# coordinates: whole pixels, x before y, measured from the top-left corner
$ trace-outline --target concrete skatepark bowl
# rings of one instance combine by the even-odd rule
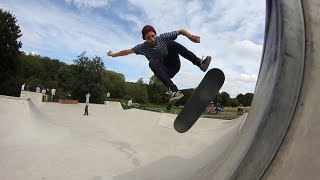
[[[89,105],[89,116],[83,116],[84,104],[66,105],[54,103],[42,103],[40,93],[24,92],[22,98],[0,96],[0,180],[22,179],[27,180],[41,179],[96,180],[114,179],[119,180],[140,179],[210,179],[219,180],[238,179],[242,180],[269,179],[311,180],[320,178],[320,156],[319,158],[320,146],[318,139],[320,135],[319,117],[320,83],[318,79],[320,74],[320,2],[316,0],[267,0],[266,21],[264,46],[258,80],[250,113],[246,114],[235,120],[227,121],[201,118],[188,133],[180,134],[173,130],[173,121],[176,115],[170,114],[142,111],[134,109],[123,110],[119,103],[110,102],[106,105]]]

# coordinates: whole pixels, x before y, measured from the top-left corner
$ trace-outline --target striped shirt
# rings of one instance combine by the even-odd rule
[[[153,61],[161,61],[163,58],[164,57],[168,55],[167,44],[171,41],[176,39],[178,35],[178,31],[173,31],[171,32],[164,33],[159,35],[161,36],[157,36],[157,40],[155,45],[153,46],[152,46],[146,42],[139,44],[132,48],[132,49],[136,55],[137,54],[144,55],[150,62]]]

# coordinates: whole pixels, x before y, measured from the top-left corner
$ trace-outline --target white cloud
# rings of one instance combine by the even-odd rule
[[[253,74],[249,75],[251,74],[246,74],[242,73],[237,77],[235,78],[236,80],[244,83],[255,83],[257,79],[257,76]]]
[[[72,3],[74,4],[79,8],[93,8],[100,7],[108,5],[108,0],[64,0],[68,3]]]
[[[234,51],[234,53],[236,53],[241,56],[248,56],[246,55],[251,54],[258,55],[260,52],[261,54],[262,46],[263,45],[259,45],[252,42],[248,40],[242,40],[244,41],[239,41],[232,44],[232,48]]]
[[[37,52],[29,52],[25,50],[20,50],[23,52],[28,55],[34,55],[32,56],[41,55]]]
[[[32,53],[28,53],[34,56],[39,55],[39,53],[35,52],[30,52]]]
[[[33,4],[22,6],[13,6],[12,10],[17,17],[18,22],[22,30],[23,35],[21,39],[23,43],[23,48],[29,48],[31,49],[36,48],[45,55],[54,54],[58,56],[63,52],[67,52],[75,55],[66,59],[61,60],[69,60],[69,64],[79,53],[86,51],[90,54],[94,55],[105,56],[105,52],[112,47],[119,50],[122,46],[122,43],[114,43],[117,42],[126,42],[130,47],[134,45],[133,40],[127,33],[111,20],[105,19],[101,16],[84,16],[81,14],[74,13],[53,5],[48,2],[44,2],[47,4],[39,4],[37,5]]]

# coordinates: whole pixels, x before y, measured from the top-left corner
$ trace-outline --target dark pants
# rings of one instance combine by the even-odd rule
[[[154,73],[157,78],[167,87],[171,89],[170,90],[174,92],[178,91],[178,90],[177,86],[170,80],[179,72],[181,64],[180,62],[179,55],[190,61],[195,65],[199,67],[200,67],[200,60],[197,56],[180,44],[174,41],[172,41],[168,43],[167,47],[168,51],[168,55],[162,59],[164,60],[162,61],[154,61],[149,63],[149,66]]]
[[[88,106],[86,104],[85,108],[85,112],[84,115],[88,115]]]

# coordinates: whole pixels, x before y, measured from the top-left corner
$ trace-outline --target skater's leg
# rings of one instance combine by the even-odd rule
[[[88,116],[88,105],[87,107],[87,112],[86,112]]]
[[[181,61],[180,63],[179,55],[177,54],[173,54],[173,53],[168,55],[171,55],[166,57],[162,60],[164,61],[164,66],[166,67],[168,71],[168,76],[169,74],[170,78],[172,78],[179,72],[181,65]]]
[[[168,44],[167,49],[168,47],[168,55],[166,59],[167,61],[167,63],[176,63],[176,56],[179,54],[190,61],[195,65],[199,67],[201,70],[205,72],[209,66],[211,62],[211,56],[207,56],[206,58],[202,59],[199,58],[193,53],[180,44],[174,41],[170,41]],[[180,70],[180,65],[179,68]],[[180,61],[179,62],[180,64]]]
[[[88,115],[88,106],[86,104],[85,108],[85,112],[84,115]]]
[[[157,78],[167,87],[171,89],[170,90],[174,92],[178,91],[178,89],[176,85],[171,81],[171,78],[169,74],[169,71],[166,66],[162,64],[163,63],[156,61],[154,61],[149,63],[149,66],[154,73]]]
[[[171,78],[169,74],[169,71],[165,65],[161,62],[156,62],[150,62],[149,65],[151,69],[157,77],[165,86],[169,88],[169,91],[171,91],[171,98],[169,99],[169,103],[172,104],[173,104],[184,96],[178,89],[176,85],[171,81]]]
[[[196,56],[196,55],[180,44],[174,41],[170,41],[168,44],[167,49],[168,47],[168,53],[167,60],[171,61],[172,59],[176,59],[176,56],[179,54],[186,59],[187,59],[193,63],[195,65],[199,67],[201,66],[201,59]],[[168,63],[170,63],[169,61]]]

